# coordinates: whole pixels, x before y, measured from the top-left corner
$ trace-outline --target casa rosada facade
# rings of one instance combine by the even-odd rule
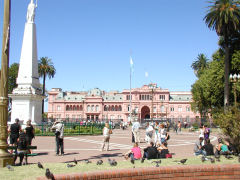
[[[54,88],[49,92],[48,107],[48,118],[74,119],[79,120],[83,119],[94,120],[108,119],[111,120],[120,119],[124,121],[129,121],[132,111],[132,117],[140,119],[162,119],[167,118],[176,121],[181,121],[192,122],[199,117],[199,113],[194,113],[191,109],[192,97],[191,92],[171,92],[167,89],[163,89],[152,83],[148,85],[144,85],[140,88],[135,88],[131,89],[131,101],[130,98],[130,90],[126,89],[121,92],[115,91],[106,92],[96,88],[89,91],[71,92],[65,92],[58,88]]]

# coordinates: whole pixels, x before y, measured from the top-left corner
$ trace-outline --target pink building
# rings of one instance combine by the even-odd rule
[[[85,119],[95,120],[104,119],[122,119],[125,121],[130,121],[130,90],[126,89],[121,92],[115,91],[106,92],[96,88],[89,91],[77,92],[64,92],[59,88],[54,88],[49,92],[48,109],[48,118],[53,118]],[[191,107],[192,97],[191,92],[171,92],[167,89],[162,89],[155,84],[148,84],[150,85],[145,85],[140,88],[135,88],[131,90],[132,118],[147,119],[151,118],[158,119],[164,119],[169,118],[175,121],[179,120],[182,122],[184,121],[191,122],[198,118],[199,114],[192,112]]]

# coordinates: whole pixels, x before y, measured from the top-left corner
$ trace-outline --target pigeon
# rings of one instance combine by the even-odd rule
[[[184,164],[186,163],[187,159],[183,159],[179,161],[173,161],[176,162]]]
[[[116,166],[117,165],[117,161],[115,159],[111,160],[112,159],[108,158],[108,163],[112,166]]]
[[[146,158],[142,158],[141,161],[141,163],[144,163],[145,159]]]
[[[202,162],[205,162],[206,161],[206,157],[204,156],[202,156],[201,159]]]
[[[14,171],[14,168],[10,165],[7,164],[6,167],[7,167],[9,171]]]
[[[96,164],[97,165],[102,165],[103,163],[103,161],[102,160],[98,160]]]
[[[220,162],[220,155],[215,155],[216,161]]]
[[[215,159],[213,158],[209,158],[211,163],[215,163]]]
[[[229,155],[225,155],[225,158],[229,159],[233,159],[233,157]]]
[[[74,162],[77,166],[78,163],[76,159],[74,157]]]
[[[67,164],[67,167],[70,168],[76,166],[76,165],[71,164]]]
[[[45,175],[47,179],[55,180],[55,178],[53,174],[53,173],[50,172],[49,168],[47,168],[46,171]]]
[[[87,160],[85,160],[86,165],[87,164],[92,163],[91,161]]]
[[[43,169],[44,169],[42,164],[39,162],[37,163],[38,167],[38,168]]]
[[[152,163],[156,163],[156,167],[159,167],[159,165],[161,162],[161,160],[157,161],[153,161]]]

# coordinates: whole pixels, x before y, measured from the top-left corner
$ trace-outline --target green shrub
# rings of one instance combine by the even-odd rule
[[[220,127],[223,133],[227,138],[226,139],[229,143],[233,145],[237,152],[240,152],[240,132],[239,134],[240,128],[240,110],[236,107],[230,107],[228,111],[224,113],[223,110],[218,113],[217,112],[214,116],[214,120]]]

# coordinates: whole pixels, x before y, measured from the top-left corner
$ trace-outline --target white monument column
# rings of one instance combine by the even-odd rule
[[[25,27],[23,40],[20,60],[19,69],[17,80],[17,88],[14,89],[12,94],[8,95],[12,98],[12,104],[11,123],[14,123],[16,118],[19,118],[25,125],[27,120],[31,119],[33,124],[37,124],[41,123],[42,119],[42,99],[44,98],[41,94],[42,91],[40,87],[38,68],[37,44],[36,35],[36,26],[34,21],[35,15],[35,10],[38,3],[34,4],[33,0],[31,0],[28,6],[27,15],[27,22],[25,23]]]

